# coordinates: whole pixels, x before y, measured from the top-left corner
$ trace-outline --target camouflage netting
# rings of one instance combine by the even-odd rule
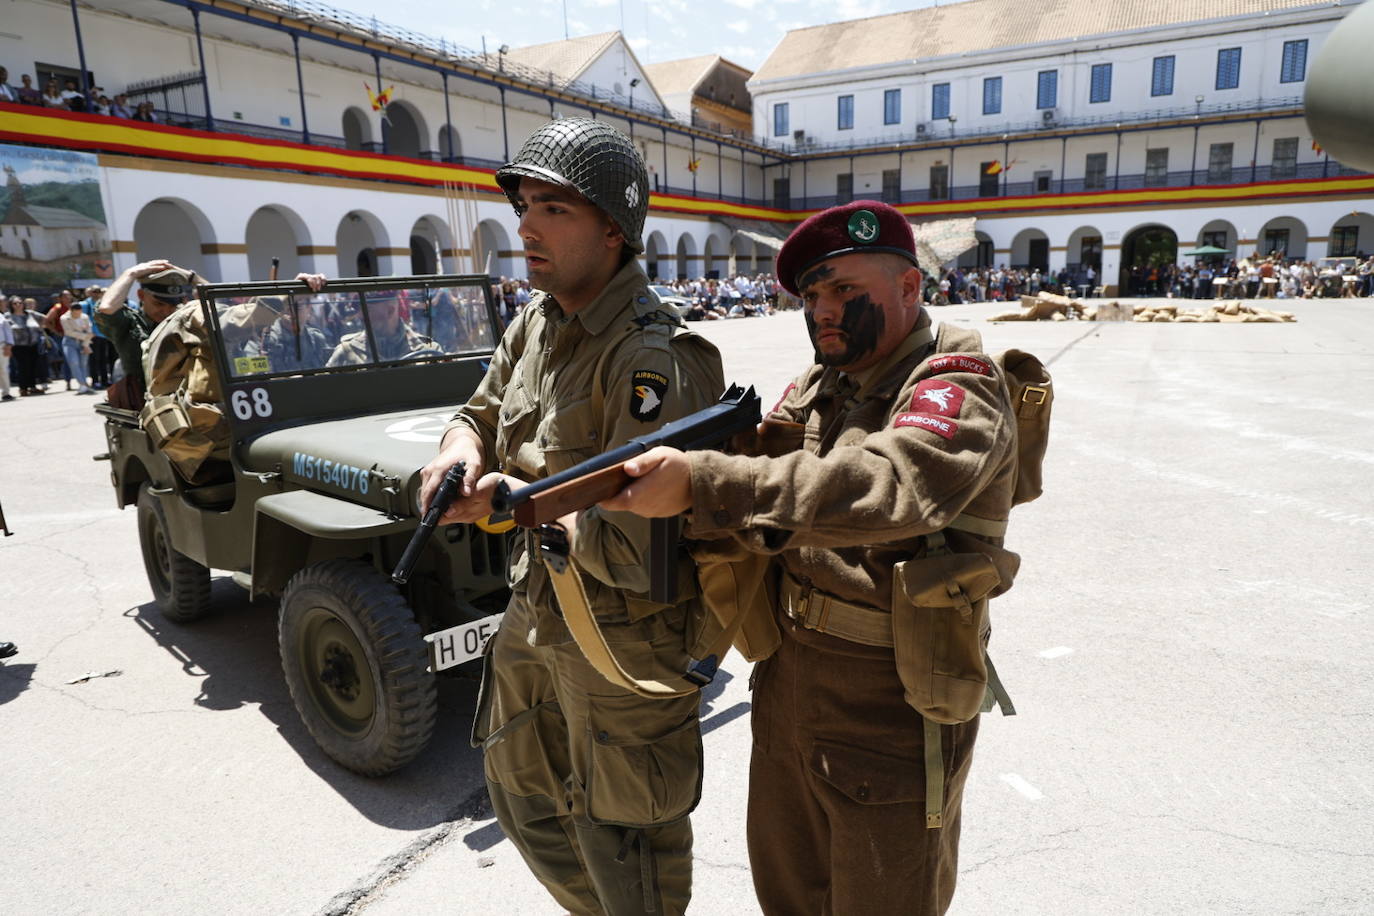
[[[1264,308],[1239,300],[1205,300],[1208,305],[1194,308],[1182,307],[1175,303],[1196,300],[1156,300],[1149,305],[1120,303],[1114,300],[1090,305],[1080,300],[1042,291],[1038,296],[1021,296],[1022,308],[989,316],[988,320],[994,322],[1047,320],[1060,321],[1074,319],[1094,321],[1174,322],[1185,323],[1272,323],[1297,321],[1292,313]]]
[[[512,162],[497,171],[496,179],[512,203],[516,203],[520,179],[526,177],[571,187],[607,213],[620,228],[629,246],[636,252],[643,252],[642,232],[648,208],[648,185],[646,168],[638,151],[627,136],[604,122],[581,118],[564,118],[546,124],[528,138]]]

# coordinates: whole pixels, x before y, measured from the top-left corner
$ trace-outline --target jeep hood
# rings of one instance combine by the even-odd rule
[[[453,412],[439,408],[427,408],[305,424],[262,434],[241,447],[238,455],[246,471],[260,473],[279,472],[288,489],[305,488],[385,509],[397,514],[414,514],[420,469],[436,456],[444,426]]]

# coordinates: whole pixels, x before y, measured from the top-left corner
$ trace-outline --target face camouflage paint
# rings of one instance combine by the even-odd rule
[[[885,320],[882,310],[871,301],[870,295],[866,293],[845,301],[838,329],[844,334],[845,349],[840,353],[826,353],[817,348],[818,362],[824,365],[842,367],[854,364],[876,348],[885,328]],[[811,338],[815,343],[818,331],[812,311],[806,311],[805,316]]]
[[[830,276],[834,273],[834,268],[827,264],[823,264],[807,272],[802,276],[797,284],[799,291],[804,292],[809,287],[815,283]]]

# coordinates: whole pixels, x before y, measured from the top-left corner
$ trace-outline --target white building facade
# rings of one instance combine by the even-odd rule
[[[1161,0],[1147,10],[1095,7],[1082,0],[980,0],[788,32],[752,79],[754,138],[711,131],[671,112],[619,35],[574,39],[564,56],[549,48],[471,52],[312,4],[313,13],[277,0],[88,0],[77,8],[55,0],[10,0],[0,54],[12,80],[76,77],[153,104],[170,127],[0,104],[0,141],[95,151],[116,270],[145,257],[169,257],[215,280],[263,279],[274,256],[284,275],[311,269],[337,276],[480,269],[489,254],[495,275],[522,275],[517,220],[491,176],[530,133],[553,116],[597,117],[630,134],[647,160],[653,189],[644,266],[659,277],[770,270],[772,250],[751,240],[760,232],[780,237],[815,209],[857,197],[888,199],[916,221],[975,215],[979,242],[960,262],[1062,268],[1092,264],[1110,289],[1143,252],[1208,244],[1240,253],[1265,249],[1311,259],[1374,249],[1374,179],[1345,169],[1315,148],[1300,108],[1306,67],[1351,5],[1285,0],[1222,0],[1205,8]],[[367,90],[393,92],[385,117],[369,103]]]
[[[1355,174],[1324,156],[1301,117],[1307,64],[1353,4],[1317,4],[1302,0],[1232,0],[1204,7],[1167,0],[1139,9],[1086,4],[1080,0],[970,0],[962,3],[789,32],[750,82],[757,129],[767,141],[797,153],[793,161],[765,167],[774,204],[807,210],[862,197],[887,199],[920,220],[948,213],[976,215],[980,245],[960,263],[1040,267],[1053,271],[1091,263],[1111,288],[1137,257],[1145,236],[1173,238],[1175,251],[1207,243],[1237,253],[1281,251],[1290,257],[1316,258],[1374,251],[1374,195],[1367,183],[1334,181]]]

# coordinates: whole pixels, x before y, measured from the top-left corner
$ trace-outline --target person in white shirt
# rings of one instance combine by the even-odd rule
[[[17,103],[19,99],[17,91],[8,84],[8,72],[6,68],[0,66],[0,101],[6,102]]]
[[[76,303],[59,318],[63,330],[62,345],[63,352],[70,374],[79,383],[78,394],[93,394],[94,390],[88,385],[87,362],[91,347],[90,342],[94,335],[91,320],[82,309],[80,303]]]

